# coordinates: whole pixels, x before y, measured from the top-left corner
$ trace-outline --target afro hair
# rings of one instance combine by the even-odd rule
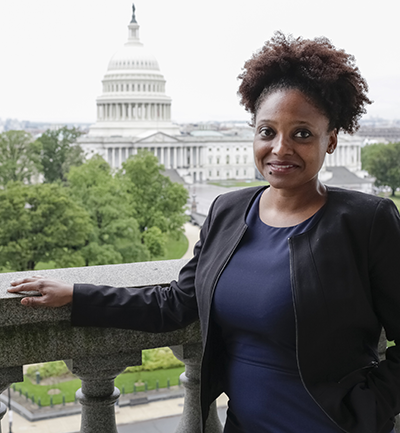
[[[279,89],[295,88],[303,92],[328,117],[330,129],[342,130],[349,133],[354,133],[359,127],[358,121],[366,111],[365,105],[372,103],[367,96],[368,86],[365,80],[360,73],[353,56],[340,49],[336,49],[327,38],[322,37],[311,40],[286,36],[280,32],[276,32],[272,38],[244,64],[243,72],[238,77],[241,81],[238,93],[241,97],[241,103],[252,115],[253,127],[259,106],[270,92]]]

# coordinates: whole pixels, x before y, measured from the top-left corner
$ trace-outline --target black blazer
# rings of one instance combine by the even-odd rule
[[[344,431],[354,433],[387,433],[392,429],[394,417],[400,410],[400,345],[389,348],[386,354],[387,360],[379,363],[377,347],[382,325],[386,331],[389,340],[400,340],[400,289],[397,269],[400,263],[400,216],[392,201],[361,193],[329,187],[327,200],[318,223],[307,232],[289,239],[292,289],[296,323],[297,358],[300,375],[306,389],[328,416]],[[260,188],[249,188],[219,196],[214,202],[202,229],[199,242],[195,246],[193,259],[181,270],[178,281],[173,281],[169,287],[151,287],[132,289],[75,284],[71,322],[77,326],[97,326],[127,328],[151,332],[163,332],[183,327],[200,318],[204,349],[201,380],[201,399],[203,419],[207,416],[209,405],[223,390],[221,382],[224,355],[218,332],[210,322],[210,311],[214,289],[219,276],[235,250],[246,230],[245,217]]]

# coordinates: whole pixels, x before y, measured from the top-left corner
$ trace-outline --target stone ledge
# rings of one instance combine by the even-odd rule
[[[167,285],[173,280],[178,278],[179,271],[188,260],[176,260],[145,262],[126,264],[58,269],[39,271],[31,271],[0,274],[0,327],[25,324],[29,323],[70,321],[70,306],[58,308],[28,308],[21,305],[20,300],[23,295],[7,293],[11,281],[34,275],[42,275],[51,278],[60,279],[70,283],[82,283],[129,287],[141,287],[151,285]]]

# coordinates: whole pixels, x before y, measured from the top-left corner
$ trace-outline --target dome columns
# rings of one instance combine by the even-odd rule
[[[97,103],[97,122],[108,121],[134,121],[138,120],[140,121],[144,120],[153,121],[170,121],[171,117],[170,103],[139,103],[126,102],[122,103]]]

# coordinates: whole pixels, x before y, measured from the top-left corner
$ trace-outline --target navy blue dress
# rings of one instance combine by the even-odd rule
[[[291,290],[288,237],[307,231],[311,226],[317,223],[322,211],[318,211],[313,217],[294,227],[277,228],[266,225],[259,218],[259,196],[251,208],[247,218],[248,229],[238,248],[220,277],[214,295],[212,310],[212,318],[221,331],[227,355],[227,361],[224,381],[225,391],[229,398],[228,413],[224,433],[338,433],[343,432],[322,410],[305,389],[300,378],[296,361],[295,322]]]

